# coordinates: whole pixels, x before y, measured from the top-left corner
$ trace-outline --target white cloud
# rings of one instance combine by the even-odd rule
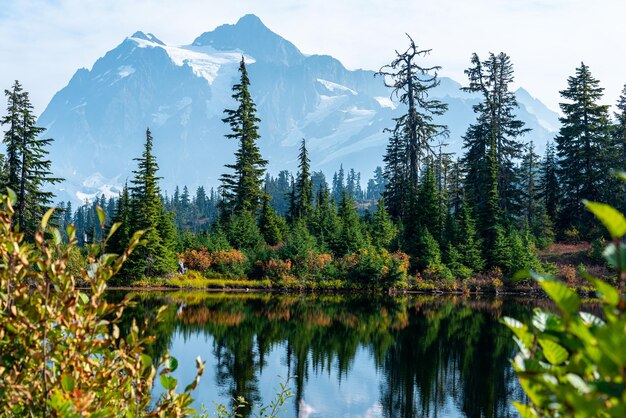
[[[228,2],[212,0],[169,1],[165,0],[25,0],[1,5],[0,17],[0,87],[8,88],[14,79],[20,79],[30,92],[37,111],[41,112],[54,93],[64,86],[78,67],[90,67],[95,60],[137,30],[152,32],[169,45],[191,43],[195,37],[223,23],[233,23],[244,13],[255,13],[273,30],[291,41],[305,53],[330,54],[350,68],[378,69],[392,58],[394,49],[401,49],[406,44],[404,34],[409,32],[420,46],[434,49],[428,63],[444,66],[442,73],[462,82],[471,53],[507,52],[515,63],[517,82],[555,109],[559,100],[558,91],[565,87],[567,79],[583,59],[606,89],[605,103],[614,104],[626,80],[624,70],[626,62],[622,44],[626,36],[626,27],[621,21],[626,12],[626,2],[619,0],[447,0],[312,0],[308,1],[276,0],[257,2],[246,0]]]

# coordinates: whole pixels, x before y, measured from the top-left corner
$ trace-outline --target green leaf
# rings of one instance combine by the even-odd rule
[[[580,305],[580,299],[578,295],[564,284],[541,275],[534,274],[533,275],[547,294],[557,305],[563,313],[569,316],[575,315]]]
[[[142,367],[144,370],[150,368],[150,367],[152,364],[152,358],[146,354],[141,354],[140,359],[140,360]]]
[[[626,172],[622,171],[615,171],[613,172],[614,176],[623,181],[626,181]]]
[[[626,246],[622,243],[619,244],[620,252],[618,260],[618,251],[614,243],[610,243],[603,251],[603,255],[610,267],[617,268],[619,264],[622,271],[626,270],[626,265],[625,267],[626,259]]]
[[[527,405],[519,403],[520,402],[512,402],[513,404],[520,414],[521,418],[534,418],[538,417],[538,416],[534,410],[534,409]]]
[[[54,212],[55,210],[54,206],[53,208],[48,209],[44,215],[41,222],[41,228],[44,229],[47,227],[49,220]]]
[[[587,394],[591,392],[591,388],[587,384],[581,377],[575,374],[569,373],[566,376],[566,378],[570,384],[574,387],[582,394]]]
[[[594,315],[587,312],[580,312],[579,314],[581,318],[581,319],[585,325],[591,325],[600,327],[605,325],[605,322],[601,319]]]
[[[11,202],[11,204],[15,204],[17,202],[17,198],[16,194],[12,189],[8,188],[7,189],[7,194]]]
[[[178,363],[177,359],[173,357],[169,357],[165,362],[164,364],[164,368],[167,369],[168,369],[169,372],[174,372],[178,367]]]
[[[84,305],[88,303],[89,301],[89,296],[86,294],[82,292],[79,292],[78,295],[79,298]]]
[[[589,211],[591,211],[602,223],[613,238],[620,238],[626,235],[626,219],[623,214],[611,206],[603,203],[593,202],[584,200],[583,202]]]
[[[107,237],[107,241],[111,238],[113,234],[117,231],[122,224],[121,222],[115,222],[111,227],[109,231],[109,233]]]
[[[160,378],[160,382],[164,389],[167,390],[173,390],[175,389],[177,385],[177,381],[174,377],[167,375],[161,375]]]
[[[106,215],[103,209],[98,205],[97,204],[96,209],[99,221],[101,225],[104,225],[106,220]]]
[[[512,278],[514,281],[528,279],[532,277],[531,272],[528,270],[520,270],[515,273]]]
[[[563,363],[569,357],[567,350],[560,345],[550,340],[541,338],[538,341],[543,351],[545,357],[551,364],[556,365]]]
[[[72,392],[75,386],[75,383],[71,376],[67,375],[68,374],[63,374],[61,377],[61,385],[62,389],[66,392]]]
[[[586,273],[581,275],[587,280],[592,283],[600,297],[607,303],[612,306],[617,306],[620,301],[620,296],[619,291],[612,286],[605,282]]]
[[[62,237],[60,231],[59,232],[58,228],[52,228],[52,230],[51,231],[54,237],[55,246],[56,245],[60,245],[62,242]]]

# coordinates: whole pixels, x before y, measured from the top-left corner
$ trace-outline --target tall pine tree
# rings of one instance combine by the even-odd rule
[[[487,60],[481,61],[477,54],[473,54],[471,60],[472,66],[465,70],[470,84],[462,89],[467,92],[476,93],[482,96],[482,100],[472,108],[477,115],[477,121],[469,127],[464,137],[464,146],[467,150],[463,160],[467,176],[467,198],[478,211],[484,210],[483,206],[488,203],[491,186],[490,158],[492,143],[497,170],[499,206],[505,213],[517,213],[519,208],[516,204],[519,200],[515,166],[515,161],[521,157],[523,146],[518,137],[529,131],[515,114],[518,104],[514,93],[509,89],[513,79],[513,66],[508,55],[502,52],[496,55],[491,52]]]
[[[299,165],[298,163],[299,170],[296,177],[295,184],[294,208],[290,212],[294,214],[294,217],[308,221],[313,211],[313,188],[310,170],[310,161],[306,147],[306,143],[304,139],[302,139],[299,156],[298,155]]]
[[[562,125],[555,139],[559,165],[559,178],[561,186],[559,225],[562,231],[573,226],[586,236],[592,224],[592,215],[582,207],[582,199],[600,200],[603,182],[607,175],[603,155],[603,148],[609,146],[609,129],[608,106],[597,103],[603,97],[603,89],[599,85],[599,81],[592,76],[588,66],[581,62],[574,76],[568,77],[568,87],[559,93],[567,101],[560,104],[563,115],[560,119]]]
[[[141,157],[135,159],[138,163],[138,167],[131,182],[130,195],[131,196],[129,222],[131,226],[130,235],[140,230],[145,231],[142,239],[144,244],[136,249],[131,255],[124,268],[124,276],[132,278],[139,278],[143,276],[155,276],[169,273],[174,270],[176,262],[174,250],[175,245],[172,224],[173,220],[162,204],[158,182],[160,178],[157,176],[158,166],[152,150],[153,146],[153,140],[150,130],[147,128],[144,149]]]
[[[15,81],[13,88],[4,91],[8,102],[6,116],[0,120],[0,124],[7,125],[3,140],[6,146],[6,175],[3,175],[5,186],[16,192],[17,200],[14,204],[15,212],[15,218],[21,231],[32,237],[38,227],[41,218],[45,212],[53,204],[54,194],[45,187],[63,180],[53,177],[51,170],[51,161],[47,159],[48,152],[46,148],[54,140],[39,138],[46,128],[37,127],[32,105],[28,93],[24,91],[19,81]]]
[[[236,160],[234,164],[227,164],[226,167],[233,170],[233,173],[223,174],[221,178],[221,187],[224,200],[224,215],[228,216],[233,213],[241,213],[245,211],[255,214],[259,207],[261,195],[261,187],[267,161],[262,158],[260,151],[256,142],[260,137],[258,130],[258,124],[260,120],[256,115],[256,107],[249,90],[250,82],[243,56],[239,66],[240,82],[233,86],[233,98],[237,101],[238,105],[236,109],[227,109],[223,112],[228,116],[222,120],[230,126],[231,132],[225,136],[230,139],[236,139],[239,143],[239,147],[235,154]]]
[[[447,104],[435,99],[430,98],[431,91],[440,84],[436,73],[442,68],[438,66],[428,67],[421,66],[417,61],[430,54],[431,50],[420,50],[415,44],[412,38],[407,35],[409,39],[409,48],[403,53],[396,52],[396,58],[388,65],[382,67],[376,75],[383,76],[386,86],[392,88],[391,95],[399,100],[403,105],[407,106],[407,112],[394,120],[396,124],[393,130],[394,134],[404,136],[407,146],[406,155],[408,159],[408,173],[411,184],[416,188],[418,183],[418,171],[424,157],[432,153],[431,142],[435,137],[448,135],[447,127],[435,122],[435,117],[443,115],[447,109]]]

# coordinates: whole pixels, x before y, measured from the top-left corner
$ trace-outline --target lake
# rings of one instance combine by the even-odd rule
[[[167,348],[180,362],[175,374],[183,388],[195,375],[195,357],[200,356],[206,363],[206,370],[194,395],[197,408],[204,404],[210,412],[214,412],[214,402],[232,406],[233,397],[243,396],[250,404],[239,412],[244,416],[254,416],[260,405],[266,405],[274,399],[280,383],[291,377],[287,383],[294,395],[285,405],[287,417],[517,417],[511,401],[524,399],[524,395],[516,379],[509,361],[516,349],[510,333],[498,320],[506,315],[528,322],[538,301],[515,298],[476,298],[457,296],[296,295],[241,293],[175,292],[162,293],[147,292],[136,294],[137,305],[125,313],[124,322],[127,327],[132,317],[143,318],[153,316],[160,305],[168,305],[165,321],[150,330],[156,338],[151,355],[161,355]]]

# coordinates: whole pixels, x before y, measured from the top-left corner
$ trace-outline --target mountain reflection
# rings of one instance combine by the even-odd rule
[[[157,356],[169,348],[181,365],[176,375],[183,386],[194,377],[194,358],[199,355],[207,362],[207,370],[195,395],[198,407],[202,402],[211,412],[214,402],[232,405],[234,397],[243,396],[250,404],[240,412],[245,418],[271,401],[280,382],[290,375],[289,385],[295,396],[286,402],[287,416],[324,417],[328,416],[439,417],[501,417],[518,416],[510,402],[524,397],[509,363],[515,348],[511,335],[497,320],[504,315],[528,320],[537,301],[517,299],[480,299],[438,296],[372,296],[249,294],[189,292],[150,293],[135,294],[136,306],[125,313],[125,323],[130,324],[133,318],[144,318],[155,314],[159,306],[168,305],[165,321],[149,331],[156,336],[151,355]]]

